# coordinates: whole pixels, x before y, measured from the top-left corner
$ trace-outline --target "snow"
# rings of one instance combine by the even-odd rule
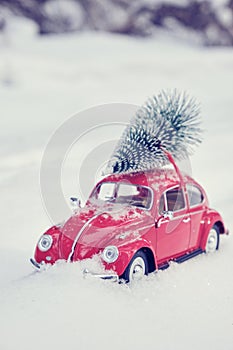
[[[82,263],[69,264],[61,263],[41,273],[34,273],[28,260],[40,235],[51,225],[42,204],[39,182],[40,163],[47,143],[52,134],[75,113],[95,105],[116,102],[140,105],[150,96],[157,93],[163,88],[176,88],[187,91],[201,102],[205,133],[203,142],[191,159],[193,176],[201,183],[208,193],[211,205],[222,213],[227,226],[231,231],[233,226],[232,211],[233,186],[232,181],[232,109],[233,49],[205,49],[191,46],[187,43],[168,38],[161,33],[155,38],[146,40],[99,34],[88,34],[37,38],[19,30],[17,41],[13,31],[9,33],[10,45],[1,44],[0,69],[0,136],[1,144],[0,183],[1,203],[0,288],[0,327],[1,331],[0,348],[4,350],[53,348],[58,349],[128,349],[155,348],[161,350],[192,349],[232,350],[233,338],[233,297],[232,260],[233,244],[231,236],[222,238],[219,252],[211,256],[202,255],[180,265],[174,264],[168,269],[152,275],[132,286],[122,285],[82,277]],[[80,185],[86,195],[95,181],[95,173],[105,158],[103,154],[106,148],[98,148],[99,153],[90,169],[90,162],[81,168]],[[93,142],[93,134],[89,133],[77,147],[77,162],[90,153],[89,142]],[[64,164],[67,168],[63,184],[70,182],[68,192],[76,188],[73,171],[75,166]],[[122,128],[109,128],[106,140],[113,143],[120,136]],[[11,84],[6,84],[4,79],[6,63],[11,74]],[[98,147],[105,139],[105,130],[100,129]]]
[[[233,19],[233,15],[232,10],[226,7],[222,7],[222,9],[221,7],[217,13],[218,17],[223,24],[224,25],[227,27],[230,27],[232,25]]]
[[[81,28],[85,19],[85,15],[83,10],[80,4],[77,2],[73,0],[50,0],[44,4],[44,10],[45,14],[49,16],[51,21],[58,21],[62,24],[63,23],[69,23],[69,29],[72,30],[77,30]]]

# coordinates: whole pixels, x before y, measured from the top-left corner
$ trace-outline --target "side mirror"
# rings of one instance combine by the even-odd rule
[[[171,220],[173,217],[173,212],[171,211],[163,211],[163,218],[167,218]]]
[[[71,206],[74,212],[81,208],[81,202],[78,198],[74,197],[71,197],[70,200]]]

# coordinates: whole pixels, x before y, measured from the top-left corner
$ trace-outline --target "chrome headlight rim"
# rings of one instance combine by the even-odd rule
[[[53,239],[51,235],[47,234],[43,234],[39,240],[37,245],[39,249],[41,252],[45,252],[49,250],[51,247],[53,243]]]
[[[117,247],[113,245],[110,245],[105,248],[102,253],[102,259],[107,263],[112,263],[116,261],[118,259],[119,255],[119,251]]]

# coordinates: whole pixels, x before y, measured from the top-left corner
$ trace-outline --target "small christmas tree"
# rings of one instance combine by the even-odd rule
[[[201,142],[200,115],[199,107],[194,99],[190,99],[186,93],[180,93],[176,90],[171,91],[163,91],[157,96],[151,98],[138,110],[125,130],[115,149],[107,168],[107,173],[124,173],[149,170],[166,165],[169,161],[163,149],[171,154],[175,160],[180,160],[185,158],[192,153],[195,146]]]

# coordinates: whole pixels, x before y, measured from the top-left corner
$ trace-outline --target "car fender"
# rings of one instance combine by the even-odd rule
[[[141,239],[133,243],[130,243],[123,246],[119,247],[119,256],[116,262],[110,264],[104,263],[106,270],[111,270],[115,271],[120,277],[122,275],[133,257],[139,250],[143,250],[147,255],[148,253],[149,272],[151,272],[156,269],[157,269],[157,261],[156,254],[153,248],[148,241],[144,239]]]
[[[41,263],[43,262],[51,264],[54,264],[60,257],[60,244],[59,244],[61,232],[59,228],[56,226],[54,226],[50,228],[43,234],[50,235],[51,235],[53,239],[53,243],[51,247],[48,251],[42,252],[38,247],[38,242],[36,246],[34,257],[37,263]]]
[[[204,223],[204,227],[201,238],[200,247],[204,252],[205,248],[205,247],[208,235],[211,229],[214,225],[217,225],[220,234],[228,234],[228,231],[225,226],[223,222],[223,220],[221,216],[218,212],[213,209],[208,209],[206,212],[205,216],[203,217]]]

